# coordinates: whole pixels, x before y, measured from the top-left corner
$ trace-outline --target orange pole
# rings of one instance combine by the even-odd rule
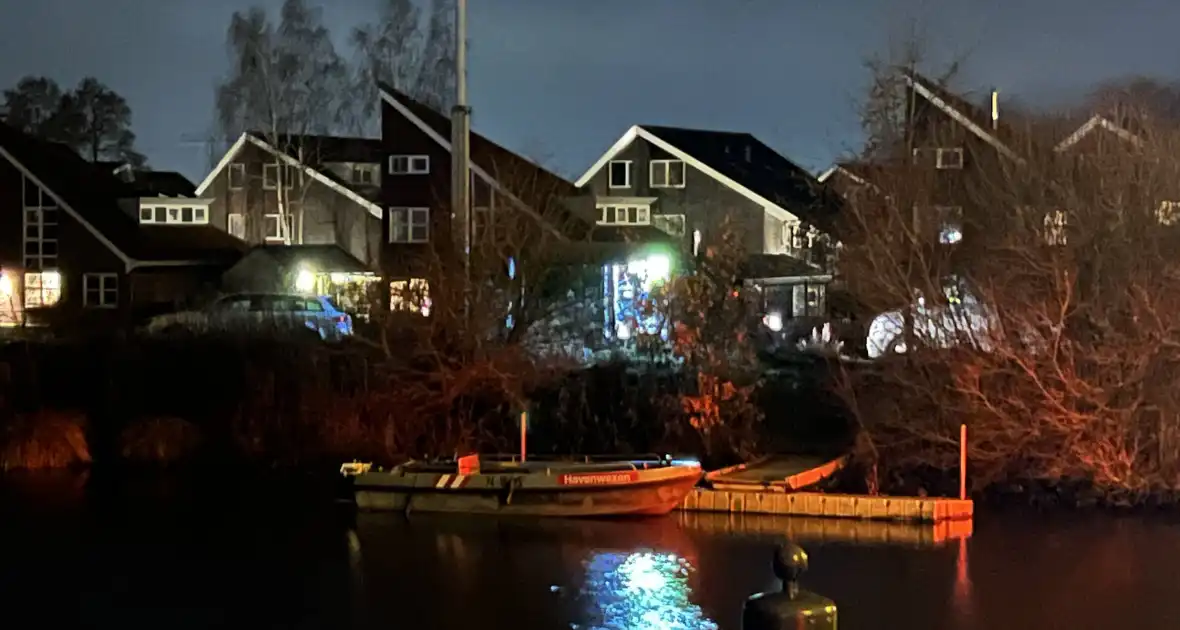
[[[527,455],[527,412],[521,412],[520,419],[520,452],[521,462],[525,462]]]
[[[966,480],[967,454],[967,427],[965,423],[961,424],[960,435],[960,499],[964,501],[967,497]]]

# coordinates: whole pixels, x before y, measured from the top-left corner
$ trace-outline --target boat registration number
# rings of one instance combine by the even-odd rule
[[[638,480],[638,471],[619,471],[616,472],[565,474],[559,478],[560,485],[603,485],[627,483],[633,482]]]

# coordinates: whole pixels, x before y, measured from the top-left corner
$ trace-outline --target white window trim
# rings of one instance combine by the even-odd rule
[[[295,188],[295,180],[302,174],[297,168],[287,164],[267,163],[263,165],[263,190],[278,190],[278,184],[280,171],[280,167],[285,167],[289,176],[283,183],[285,189],[289,190]],[[273,184],[268,182],[269,174],[273,172]]]
[[[40,270],[29,270],[24,273],[21,292],[23,296],[24,309],[53,307],[60,302],[62,287],[62,275],[55,269],[42,269]],[[39,276],[38,299],[34,304],[30,299],[34,294],[29,288],[31,276]],[[52,295],[52,300],[47,302],[44,300],[46,291],[45,280],[47,275],[56,278],[57,286],[48,288]]]
[[[670,235],[677,237],[682,237],[686,235],[687,231],[687,218],[685,214],[664,214],[651,216],[651,221],[652,225]]]
[[[227,188],[230,190],[241,190],[245,188],[246,182],[246,167],[245,163],[239,162],[234,162],[229,165],[227,177]],[[239,174],[240,182],[236,185],[234,184],[235,178],[235,170]]]
[[[406,155],[393,155],[389,156],[388,165],[388,170],[391,175],[418,175],[430,173],[430,155]],[[405,165],[404,170],[400,170],[394,165],[399,160],[405,160]]]
[[[140,224],[173,225],[206,225],[209,221],[209,213],[208,204],[195,199],[190,199],[180,202],[140,201],[139,220]],[[156,208],[165,208],[165,220],[161,222],[155,220],[155,212]],[[192,208],[193,219],[189,221],[183,221],[183,208]],[[178,210],[176,219],[172,220],[170,209]],[[198,211],[203,211],[203,217],[198,220],[197,215]],[[144,214],[145,209],[149,211],[150,216],[145,219]]]
[[[264,215],[264,228],[266,232],[264,236],[265,241],[270,242],[278,242],[289,243],[295,229],[295,218],[293,214],[287,213],[268,213]],[[270,220],[275,220],[277,228],[279,226],[279,235],[272,236],[269,230]],[[282,234],[284,222],[286,226],[287,235]]]
[[[626,189],[631,188],[632,182],[632,170],[633,160],[612,160],[608,162],[607,169],[608,188],[615,189]],[[626,172],[625,181],[623,184],[616,184],[613,180],[613,165],[617,163],[626,164]]]
[[[112,309],[118,307],[119,296],[118,275],[114,273],[85,273],[83,277],[83,305],[88,308],[99,308]],[[98,302],[94,304],[89,300],[93,282],[97,282]],[[114,301],[109,303],[105,300],[108,289],[114,292]]]
[[[246,236],[246,215],[243,213],[231,213],[227,215],[227,232],[233,236],[245,240]],[[234,229],[235,221],[238,226],[237,230]]]
[[[23,264],[27,270],[42,270],[56,267],[60,246],[59,238],[46,238],[46,226],[60,230],[60,219],[59,208],[53,198],[27,177],[22,176],[22,228],[21,253]],[[45,243],[54,243],[55,254],[45,254]],[[36,226],[36,237],[30,237],[28,229],[32,226]],[[29,255],[29,244],[36,244],[36,254]],[[36,192],[35,204],[30,198],[30,192]],[[35,221],[29,221],[30,212],[35,213]]]
[[[387,236],[390,243],[404,244],[427,243],[430,239],[430,209],[426,207],[392,207],[388,210],[389,220],[388,232]],[[396,233],[395,227],[400,223],[396,220],[399,216],[404,217],[405,235],[405,239],[395,239]],[[425,227],[425,235],[421,238],[414,238],[414,228],[417,224]],[[415,217],[422,220],[415,222]]]
[[[674,159],[660,159],[656,160],[651,160],[649,164],[649,185],[653,188],[674,188],[679,189],[685,187],[686,173],[686,168],[684,160]],[[672,170],[672,165],[679,165],[681,172],[680,184],[674,185],[667,183],[671,181],[670,174]],[[655,175],[658,171],[658,167],[662,167],[664,175],[664,184],[657,184]]]
[[[935,155],[935,168],[941,170],[958,170],[963,168],[964,160],[963,149],[958,147],[953,148],[937,148]],[[957,156],[957,161],[948,163],[944,156],[953,155]]]
[[[599,212],[598,225],[607,226],[626,226],[647,225],[651,225],[651,210],[650,205],[640,204],[625,204],[603,203],[596,206]],[[618,221],[619,209],[627,210],[627,215],[631,216],[634,210],[635,221]],[[615,221],[607,221],[607,208],[615,208]]]

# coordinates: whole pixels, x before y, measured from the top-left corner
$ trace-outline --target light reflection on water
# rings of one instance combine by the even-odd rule
[[[592,608],[589,628],[593,630],[718,630],[718,625],[706,617],[699,606],[690,601],[689,575],[696,570],[688,560],[675,554],[648,550],[640,550],[629,553],[605,552],[594,553],[585,563],[586,575],[582,595],[588,599]]]

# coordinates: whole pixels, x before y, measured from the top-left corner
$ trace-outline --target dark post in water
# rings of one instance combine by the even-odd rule
[[[837,610],[834,601],[814,593],[800,589],[798,582],[800,576],[808,567],[808,556],[803,549],[792,543],[787,543],[776,549],[773,559],[774,574],[783,582],[782,592],[757,593],[748,599],[744,608],[742,630],[793,630],[800,628],[819,630],[835,630],[837,626]]]

